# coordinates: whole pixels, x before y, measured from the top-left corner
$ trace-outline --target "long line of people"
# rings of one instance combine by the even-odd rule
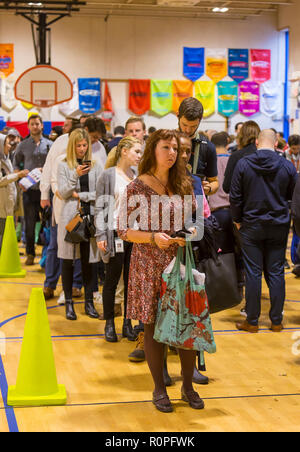
[[[171,215],[172,221],[167,230],[161,226],[161,209],[153,213],[159,224],[158,230],[152,230],[151,208],[148,216],[149,224],[142,226],[134,224],[125,228],[119,226],[119,216],[129,195],[142,195],[147,199],[154,195],[168,196],[202,195],[204,217],[214,217],[219,225],[219,246],[222,253],[234,253],[240,294],[245,290],[245,305],[240,312],[246,319],[237,323],[236,328],[255,333],[259,328],[262,272],[270,290],[270,310],[271,330],[278,333],[283,327],[282,315],[285,296],[284,269],[288,236],[291,224],[290,206],[299,170],[300,152],[300,135],[291,135],[287,142],[274,129],[262,130],[254,120],[236,124],[234,136],[211,130],[198,132],[203,115],[203,106],[196,98],[188,98],[181,103],[178,113],[178,127],[176,131],[162,129],[147,131],[142,117],[130,117],[124,127],[115,128],[115,135],[109,142],[103,121],[93,116],[84,115],[79,119],[67,117],[63,129],[53,130],[48,138],[43,135],[43,120],[38,114],[28,119],[29,136],[16,146],[15,139],[22,140],[14,130],[7,131],[7,136],[0,137],[0,248],[6,216],[24,217],[24,228],[27,258],[25,265],[33,265],[35,257],[35,230],[42,210],[51,209],[50,238],[46,255],[44,293],[46,301],[53,298],[61,275],[63,290],[57,302],[65,305],[67,320],[77,320],[73,299],[84,289],[85,313],[92,318],[100,318],[93,302],[102,300],[106,342],[118,342],[114,319],[118,298],[124,300],[122,336],[137,343],[128,360],[135,362],[147,360],[154,382],[153,404],[162,412],[172,412],[172,406],[166,392],[166,386],[172,383],[166,366],[166,347],[162,347],[153,338],[157,302],[162,272],[176,254],[177,248],[185,243],[184,239],[174,237],[176,210]],[[207,384],[209,380],[195,367],[195,353],[179,350],[183,376],[182,398],[193,408],[200,409],[205,405],[193,388],[192,383]],[[66,241],[66,228],[78,212],[90,222],[89,235],[78,244]],[[35,168],[40,168],[42,172],[41,182],[22,193],[16,181]],[[295,265],[294,274],[300,276],[300,240],[293,229],[292,261]],[[104,197],[113,201],[110,211],[103,202]],[[23,198],[24,213],[19,211],[19,198]],[[103,285],[102,296],[99,291],[99,276]],[[138,324],[133,327],[131,320],[137,320]],[[133,211],[128,207],[127,218]]]

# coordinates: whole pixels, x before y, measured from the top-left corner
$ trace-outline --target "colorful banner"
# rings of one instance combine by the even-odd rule
[[[150,80],[146,79],[147,80],[142,79],[140,80],[129,80],[129,108],[134,114],[138,115],[142,115],[146,113],[150,108]]]
[[[218,112],[224,116],[229,117],[238,111],[238,84],[233,81],[221,81],[217,84],[218,90]]]
[[[0,73],[4,74],[5,77],[14,72],[14,44],[0,44]]]
[[[238,85],[239,91],[239,111],[246,116],[250,116],[254,114],[259,112],[260,108],[260,103],[259,86],[256,82],[250,81],[244,81]]]
[[[260,111],[267,116],[277,120],[281,120],[283,116],[284,92],[283,83],[279,81],[268,81],[260,86]]]
[[[79,78],[78,81],[79,106],[79,110],[84,113],[94,113],[101,108],[101,101],[100,78]]]
[[[195,96],[202,104],[204,109],[204,113],[203,118],[207,117],[214,113],[215,109],[215,83],[212,81],[198,81],[194,83],[195,91]]]
[[[173,104],[172,108],[173,112],[177,113],[180,105],[182,101],[186,98],[191,97],[193,97],[193,82],[184,80],[173,80]]]
[[[151,110],[155,113],[160,116],[164,116],[172,111],[172,100],[173,96],[172,87],[172,80],[151,80]]]
[[[252,80],[258,83],[263,83],[267,81],[271,78],[271,50],[267,49],[250,49],[251,61],[250,65],[251,67],[251,76]]]
[[[249,76],[249,54],[248,49],[228,49],[228,74],[235,82],[239,83],[248,78]]]
[[[183,74],[190,80],[195,81],[204,75],[204,48],[197,48],[183,47]]]
[[[222,79],[227,75],[227,49],[219,48],[205,48],[206,58],[206,67],[205,74],[209,77],[216,83]]]

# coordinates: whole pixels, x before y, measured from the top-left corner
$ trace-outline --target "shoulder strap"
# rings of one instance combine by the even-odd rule
[[[197,134],[196,139],[197,139],[195,147],[194,154],[193,167],[192,174],[197,174],[198,164],[200,153],[201,150],[201,154],[205,153],[206,154],[208,148],[206,139],[203,135],[199,134]]]

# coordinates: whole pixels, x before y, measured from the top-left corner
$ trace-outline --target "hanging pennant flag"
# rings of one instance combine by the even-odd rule
[[[228,49],[228,75],[234,80],[235,80],[238,84],[249,77],[249,54],[248,49]]]
[[[260,88],[260,111],[267,116],[277,120],[281,120],[283,116],[284,91],[283,87],[283,83],[279,81],[269,81],[262,84]]]
[[[203,118],[207,117],[214,113],[215,109],[215,83],[212,81],[198,81],[194,83],[195,89],[195,97],[202,103],[204,111]]]
[[[184,99],[189,97],[193,97],[193,82],[184,80],[173,80],[173,105],[172,109],[176,114],[178,111],[179,107],[181,103]]]
[[[1,89],[1,108],[8,112],[12,111],[18,104],[18,100],[15,97],[14,89],[16,78],[12,73],[11,75],[6,78],[2,78]]]
[[[258,83],[263,83],[267,81],[271,78],[271,50],[267,49],[250,49],[251,61],[251,76],[252,80]]]
[[[79,110],[84,113],[89,113],[93,114],[101,108],[101,101],[100,82],[100,78],[79,78],[78,81],[79,103]]]
[[[245,81],[241,83],[240,82],[239,86],[239,111],[246,116],[250,116],[254,114],[259,112],[260,106],[259,86],[256,82],[250,81]]]
[[[205,74],[209,77],[216,83],[222,79],[227,75],[227,49],[219,48],[207,48],[205,52],[206,52],[206,69]]]
[[[103,103],[102,107],[105,111],[109,111],[113,113],[114,115],[114,112],[112,104],[112,100],[109,88],[107,81],[105,81],[104,95],[103,99]]]
[[[150,79],[141,79],[137,80],[131,79],[133,80],[129,80],[129,108],[134,114],[138,115],[142,115],[146,113],[150,108]]]
[[[195,81],[202,77],[204,73],[204,48],[197,48],[183,47],[183,73],[189,80]]]
[[[14,72],[14,44],[0,44],[0,73],[1,73],[6,77],[10,74]]]
[[[224,116],[229,117],[235,113],[238,109],[238,85],[233,81],[221,81],[217,84],[218,90],[218,112]]]
[[[151,110],[160,116],[164,116],[172,111],[172,80],[151,80]]]

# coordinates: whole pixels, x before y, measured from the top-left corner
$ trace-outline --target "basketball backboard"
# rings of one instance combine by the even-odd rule
[[[15,84],[15,96],[18,100],[43,108],[48,107],[68,101],[73,98],[73,86],[71,80],[60,70],[52,66],[46,65],[39,65],[28,69],[20,75]]]

